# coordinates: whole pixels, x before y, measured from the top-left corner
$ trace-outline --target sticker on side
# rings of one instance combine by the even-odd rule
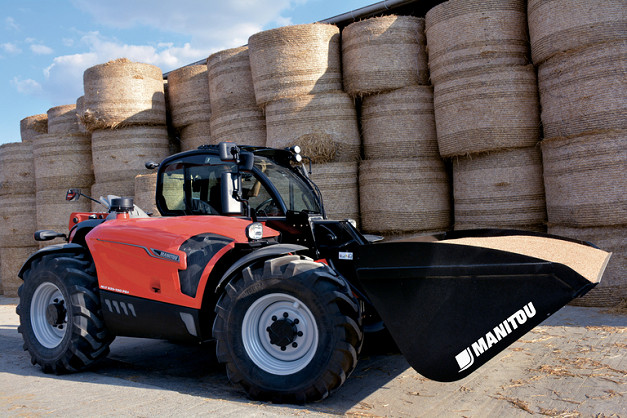
[[[337,257],[341,260],[353,260],[353,253],[351,252],[339,252],[339,257]]]

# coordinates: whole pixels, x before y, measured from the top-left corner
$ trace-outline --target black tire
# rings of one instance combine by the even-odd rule
[[[340,387],[355,368],[363,340],[360,305],[353,296],[344,280],[327,266],[302,256],[283,256],[245,269],[228,283],[216,306],[216,317],[213,328],[218,361],[225,364],[229,379],[244,388],[251,399],[266,400],[278,403],[303,403],[324,399],[334,390]]]
[[[16,310],[20,318],[18,330],[22,335],[24,342],[24,349],[30,353],[32,364],[39,364],[45,373],[61,374],[83,370],[106,356],[114,337],[106,329],[102,318],[95,269],[92,261],[82,254],[63,253],[47,255],[33,261],[30,267],[24,273],[24,282],[18,291],[20,300]]]

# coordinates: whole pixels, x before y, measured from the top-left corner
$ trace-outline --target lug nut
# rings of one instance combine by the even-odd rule
[[[297,335],[300,337],[304,336],[303,335],[303,332],[302,331],[298,331]]]
[[[271,319],[273,320],[271,321],[276,321],[277,319],[277,317],[273,315]]]
[[[290,315],[286,312],[284,312],[283,315],[284,318],[286,318]]]
[[[293,320],[294,325],[295,324],[298,324],[299,323],[299,319],[297,318]]]
[[[285,351],[286,350],[286,346],[281,346],[281,351]]]
[[[298,343],[294,342],[293,341],[292,346],[293,348],[297,348],[298,347]]]

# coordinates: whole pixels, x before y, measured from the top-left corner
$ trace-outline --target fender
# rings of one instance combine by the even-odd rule
[[[45,247],[37,251],[31,255],[25,262],[19,271],[18,275],[22,280],[24,271],[29,268],[33,260],[38,259],[46,255],[57,253],[65,253],[70,252],[78,254],[79,253],[88,253],[88,250],[84,247],[78,244],[72,243],[67,243],[63,244],[57,244]]]
[[[215,293],[218,293],[231,277],[245,266],[249,265],[256,261],[262,260],[297,252],[304,251],[309,251],[309,248],[294,244],[275,244],[257,250],[243,257],[231,266],[222,277],[215,289]]]

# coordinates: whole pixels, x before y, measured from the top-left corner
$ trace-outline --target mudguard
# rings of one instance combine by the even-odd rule
[[[65,253],[69,252],[74,253],[83,253],[88,252],[86,248],[78,244],[70,243],[65,243],[59,244],[52,245],[42,248],[30,255],[30,256],[25,262],[19,271],[18,276],[23,279],[23,275],[24,271],[30,267],[32,261],[45,255],[56,253]]]
[[[594,248],[549,236],[511,232],[497,237],[465,238],[453,239],[428,242],[396,242],[366,245],[359,248],[355,254],[357,276],[404,356],[416,371],[427,378],[443,382],[458,380],[467,376],[574,298],[584,294],[598,283],[609,258],[609,254]],[[573,260],[584,254],[595,267],[576,271],[571,267],[578,268],[572,260],[566,262],[572,266],[555,261],[556,255],[548,253],[548,259],[531,256],[563,244]],[[526,246],[535,248],[531,251],[525,248],[519,253],[503,250]]]

